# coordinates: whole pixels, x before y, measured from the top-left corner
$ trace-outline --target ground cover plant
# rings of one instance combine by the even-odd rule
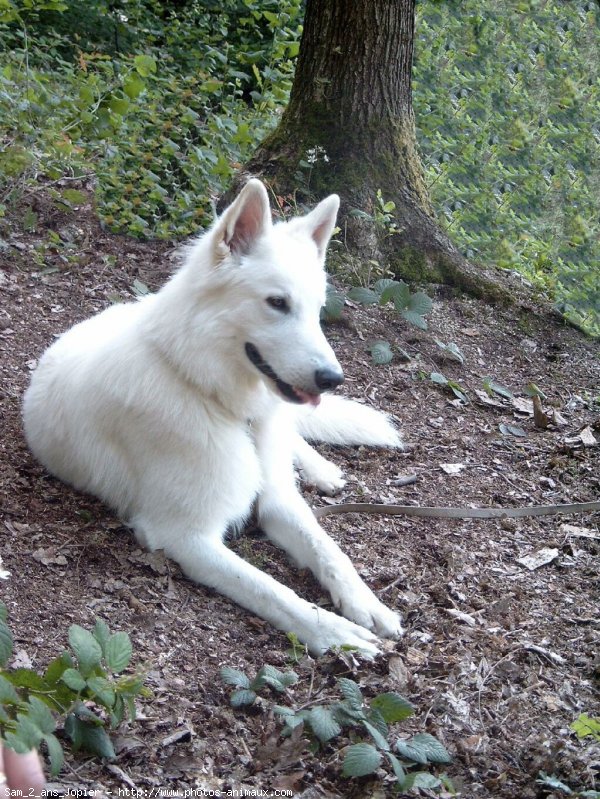
[[[192,3],[177,8],[150,0],[108,5],[98,0],[81,9],[69,0],[9,0],[0,9],[0,142],[0,210],[43,175],[51,179],[94,173],[98,211],[110,228],[146,237],[186,236],[212,220],[211,198],[223,192],[235,171],[272,127],[288,97],[301,28],[300,0],[256,0]],[[505,7],[477,2],[443,3],[428,0],[419,3],[414,81],[414,99],[420,148],[433,201],[454,240],[470,258],[518,271],[537,288],[549,292],[564,313],[590,331],[598,333],[600,239],[596,209],[600,195],[600,94],[596,53],[600,47],[600,8],[591,0],[572,2],[529,0]],[[382,197],[376,218],[393,231],[394,211]],[[309,152],[298,184],[310,185],[311,156]]]

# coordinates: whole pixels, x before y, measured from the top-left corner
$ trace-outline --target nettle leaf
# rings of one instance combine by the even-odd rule
[[[230,704],[235,708],[253,704],[257,697],[256,691],[245,689],[240,689],[232,692],[230,699]]]
[[[391,362],[393,358],[393,354],[389,342],[381,340],[373,343],[370,347],[370,351],[373,362],[377,365],[385,365]]]
[[[296,673],[292,671],[284,673],[274,667],[269,665],[265,665],[258,671],[256,676],[249,686],[254,690],[260,690],[264,685],[268,685],[277,691],[282,692],[289,686],[297,683],[298,677]]]
[[[351,708],[357,711],[362,711],[364,702],[362,692],[358,684],[349,678],[339,678],[337,682],[339,689]]]
[[[428,762],[440,764],[448,764],[452,762],[452,758],[441,742],[433,736],[427,733],[420,733],[413,736],[408,742],[412,746],[418,746],[425,754]]]
[[[378,695],[371,702],[371,707],[376,708],[387,723],[392,723],[402,721],[414,714],[415,708],[409,701],[400,695],[394,692],[389,692]]]
[[[380,295],[371,289],[362,287],[353,287],[348,293],[349,298],[354,301],[364,305],[371,305],[379,303]]]
[[[398,287],[403,284],[393,279],[387,278],[383,278],[376,281],[373,285],[373,290],[381,296],[381,302],[384,302],[384,295],[387,290],[391,288]],[[391,300],[391,296],[388,296],[385,301]]]
[[[316,706],[310,710],[307,721],[316,737],[323,743],[335,737],[341,733],[342,729],[335,719],[330,709],[326,707]]]
[[[377,770],[381,764],[382,760],[382,755],[375,747],[367,743],[358,743],[348,747],[345,754],[343,764],[342,775],[346,777],[359,777],[371,774]]]
[[[222,679],[226,684],[241,688],[249,688],[250,684],[250,681],[247,675],[241,671],[228,666],[221,667],[220,674]]]
[[[102,654],[101,646],[91,633],[78,625],[72,625],[69,629],[69,643],[78,661],[82,676],[86,677],[90,675],[92,671],[100,665]]]
[[[394,303],[396,310],[400,312],[409,306],[411,296],[410,287],[403,281],[393,281],[393,285],[391,285],[385,290],[382,293],[381,304],[390,300]]]
[[[112,673],[120,673],[128,666],[132,655],[132,645],[128,634],[124,632],[118,632],[110,636],[105,645],[105,658],[107,666]]]
[[[322,317],[327,321],[332,321],[340,319],[345,305],[345,295],[328,286],[325,304],[322,309]]]
[[[12,655],[13,647],[13,640],[11,631],[3,619],[0,619],[0,667],[4,667]]]

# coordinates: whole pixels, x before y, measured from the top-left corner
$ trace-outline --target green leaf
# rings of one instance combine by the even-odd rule
[[[18,688],[25,688],[34,691],[43,692],[47,690],[47,686],[43,678],[32,669],[23,668],[19,668],[5,672],[5,677],[14,685]]]
[[[465,359],[463,354],[458,346],[453,342],[446,344],[437,339],[434,339],[437,345],[446,355],[448,357],[463,364]]]
[[[102,654],[101,646],[91,633],[78,625],[71,625],[68,636],[70,645],[78,661],[80,670],[83,677],[86,678],[90,675],[92,671],[100,665]]]
[[[227,684],[242,688],[249,688],[250,684],[250,681],[247,675],[241,671],[228,666],[221,667],[220,673],[222,680]]]
[[[129,664],[132,654],[132,645],[128,634],[124,632],[117,632],[110,637],[106,643],[105,648],[105,660],[109,670],[113,673],[121,673]]]
[[[267,664],[260,669],[250,686],[253,690],[260,690],[265,684],[280,692],[284,691],[287,686],[294,685],[298,680],[298,676],[295,672],[291,671],[284,673],[274,667]]]
[[[337,682],[339,689],[351,708],[354,710],[362,712],[364,700],[361,690],[358,684],[348,678],[339,678]]]
[[[144,90],[146,86],[145,82],[141,78],[139,74],[131,73],[124,82],[123,87],[123,91],[131,100],[135,100]]]
[[[6,606],[4,602],[0,600],[0,621],[6,621],[8,616],[8,611]]]
[[[328,285],[325,305],[322,310],[322,315],[326,321],[333,321],[340,318],[345,305],[345,296]]]
[[[404,781],[406,777],[406,773],[402,765],[398,759],[390,752],[386,752],[386,756],[387,756],[389,760],[397,780],[401,789],[404,787]]]
[[[369,288],[359,287],[353,287],[348,293],[348,297],[359,304],[368,305],[378,304],[380,298],[379,294]]]
[[[51,661],[44,674],[44,678],[48,683],[52,685],[58,682],[67,668],[69,667],[69,659],[64,657],[65,653]]]
[[[112,760],[116,757],[113,746],[107,733],[103,726],[99,726],[79,718],[73,714],[69,714],[65,722],[65,731],[71,740],[75,751],[82,749],[90,753],[106,759]]]
[[[71,668],[67,668],[63,673],[60,679],[71,689],[74,691],[80,692],[86,688],[86,681],[78,670]]]
[[[46,734],[43,739],[47,746],[50,763],[50,773],[54,778],[60,771],[64,762],[64,755],[61,745],[56,737],[52,734]]]
[[[483,386],[485,391],[490,396],[494,393],[507,399],[514,399],[514,394],[510,390],[494,381],[490,377],[486,377],[483,382]]]
[[[547,396],[534,382],[529,382],[525,390],[526,394],[530,396],[538,396],[542,399],[546,400]]]
[[[381,733],[379,729],[370,723],[365,719],[363,719],[362,723],[372,737],[379,749],[386,751],[388,751],[390,747],[386,737]]]
[[[3,618],[0,622],[0,667],[4,667],[12,655],[13,647],[13,640],[11,632]]]
[[[371,707],[376,708],[381,714],[384,720],[388,723],[392,723],[402,721],[414,714],[414,706],[406,699],[393,691],[377,695],[371,702]]]
[[[428,326],[426,320],[419,314],[412,310],[408,309],[404,309],[400,311],[400,315],[408,322],[414,326],[418,328],[423,330],[427,330]]]
[[[97,676],[92,676],[87,681],[87,686],[97,700],[110,710],[114,705],[115,699],[115,693],[114,686],[105,678]]]
[[[322,706],[315,706],[310,711],[307,721],[316,737],[323,743],[340,734],[342,730],[340,726],[334,718],[330,709]]]
[[[98,618],[96,620],[93,632],[94,637],[100,645],[103,655],[105,657],[106,649],[106,645],[111,635],[108,625],[103,620]]]
[[[408,284],[403,281],[390,281],[388,285],[382,289],[380,303],[383,305],[391,300],[394,304],[394,306],[399,312],[407,308],[410,302],[411,294]]]
[[[134,59],[134,67],[140,76],[144,77],[148,77],[157,71],[157,66],[156,61],[153,57],[146,55],[137,55]]]
[[[393,354],[389,342],[381,340],[373,343],[370,347],[371,356],[374,364],[379,365],[385,365],[391,362],[393,358]]]
[[[257,697],[256,691],[245,689],[240,689],[232,692],[230,699],[230,704],[235,708],[253,704]]]
[[[54,732],[56,726],[53,716],[45,702],[36,697],[30,697],[27,706],[27,710],[29,718],[38,728],[43,734],[50,734]]]
[[[374,773],[382,763],[382,756],[372,744],[364,743],[359,743],[349,746],[346,750],[343,763],[342,774],[345,777],[359,777]]]
[[[420,316],[423,316],[431,311],[433,304],[431,298],[421,291],[419,291],[411,295],[408,307],[408,310]]]
[[[600,742],[600,718],[594,718],[585,713],[581,713],[578,718],[569,725],[579,739],[591,736],[596,740]]]
[[[13,704],[19,704],[21,700],[14,687],[10,681],[4,676],[0,674],[0,705],[8,703]]]
[[[381,296],[381,301],[384,302],[384,297],[386,290],[397,288],[407,284],[388,278],[383,278],[376,281],[373,285],[373,290]],[[387,296],[386,301],[392,298],[391,296]]]
[[[409,745],[418,747],[425,755],[429,763],[448,764],[452,762],[452,758],[442,743],[433,736],[427,733],[420,733],[415,735],[407,742]]]

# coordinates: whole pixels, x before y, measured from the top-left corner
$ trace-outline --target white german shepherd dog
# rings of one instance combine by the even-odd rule
[[[133,528],[141,546],[164,550],[192,580],[216,590],[285,631],[295,633],[315,654],[344,643],[359,648],[368,657],[378,653],[378,636],[397,638],[402,632],[399,616],[383,605],[359,577],[350,561],[322,529],[296,487],[294,464],[301,468],[304,478],[331,494],[344,485],[340,470],[310,447],[305,439],[341,444],[400,445],[399,436],[383,414],[352,401],[321,393],[337,387],[343,380],[342,370],[319,325],[326,292],[325,253],[340,202],[336,194],[324,199],[309,215],[273,225],[266,188],[253,178],[207,232],[190,246],[182,266],[159,292],[133,303],[117,304],[66,331],[42,356],[24,398],[25,433],[31,450],[50,472],[78,489],[101,497]],[[261,529],[301,567],[311,569],[344,617],[312,604],[232,552],[223,542],[228,528],[244,523],[256,501]]]

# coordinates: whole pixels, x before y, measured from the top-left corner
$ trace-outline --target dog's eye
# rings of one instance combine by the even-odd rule
[[[273,308],[284,313],[289,313],[290,309],[289,303],[285,297],[277,296],[267,297],[267,303]]]

